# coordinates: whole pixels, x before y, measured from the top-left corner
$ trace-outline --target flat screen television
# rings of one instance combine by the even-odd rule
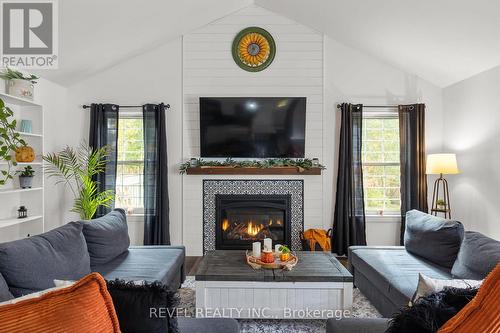
[[[305,149],[306,98],[302,97],[200,97],[200,137],[201,157],[210,158],[230,157],[237,158],[303,158]]]

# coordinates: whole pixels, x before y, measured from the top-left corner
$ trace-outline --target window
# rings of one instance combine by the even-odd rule
[[[363,139],[362,156],[365,210],[367,215],[400,215],[400,161],[399,138],[399,122],[397,114],[391,113],[365,113],[363,120]]]
[[[141,113],[136,113],[120,112],[117,151],[118,158],[117,163],[116,194],[115,206],[124,209],[130,214],[143,214],[144,208],[143,200],[144,192],[143,181],[144,159],[143,119]]]

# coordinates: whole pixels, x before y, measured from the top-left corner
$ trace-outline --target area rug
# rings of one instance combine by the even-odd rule
[[[286,333],[290,332],[299,333],[325,333],[326,320],[248,320],[238,320],[242,333]],[[185,314],[190,317],[194,317],[195,311],[195,283],[194,276],[188,276],[178,293],[180,301],[179,308],[183,310],[180,312]],[[351,317],[362,318],[375,318],[382,316],[356,287],[353,291],[353,307],[351,311]]]

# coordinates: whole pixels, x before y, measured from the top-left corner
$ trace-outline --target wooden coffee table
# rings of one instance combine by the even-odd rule
[[[331,253],[317,252],[297,252],[299,261],[292,271],[262,269],[258,270],[252,269],[246,262],[244,251],[224,251],[209,251],[201,261],[195,274],[196,284],[196,297],[197,317],[221,317],[263,319],[277,318],[286,319],[323,319],[339,316],[339,311],[349,310],[352,306],[353,277],[349,272]]]

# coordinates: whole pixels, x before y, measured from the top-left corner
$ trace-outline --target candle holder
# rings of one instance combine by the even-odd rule
[[[24,206],[20,206],[20,208],[18,210],[18,217],[19,219],[26,218],[28,217],[27,212],[27,208]]]

